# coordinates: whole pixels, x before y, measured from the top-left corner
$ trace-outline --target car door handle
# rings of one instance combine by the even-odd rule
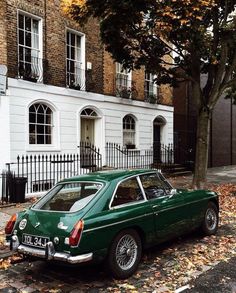
[[[153,205],[152,208],[154,209],[159,207],[159,205]]]

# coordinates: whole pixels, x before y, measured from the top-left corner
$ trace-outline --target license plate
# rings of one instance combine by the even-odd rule
[[[22,243],[30,246],[45,248],[46,245],[49,240],[49,238],[47,237],[36,236],[34,235],[23,234],[22,237]]]

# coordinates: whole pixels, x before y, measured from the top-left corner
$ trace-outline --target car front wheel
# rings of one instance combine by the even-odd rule
[[[109,251],[108,260],[108,264],[112,274],[115,278],[122,279],[128,278],[130,276],[136,271],[141,258],[142,249],[142,245],[140,237],[136,231],[132,229],[128,229],[120,232],[115,238],[112,243]]]
[[[217,205],[212,202],[209,202],[205,213],[204,220],[202,224],[202,231],[203,231],[205,235],[212,235],[216,233],[218,226],[219,218]]]

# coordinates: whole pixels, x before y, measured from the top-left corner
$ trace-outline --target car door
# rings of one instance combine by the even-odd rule
[[[171,194],[169,190],[166,189],[166,186],[162,179],[158,175],[157,173],[152,173],[150,174],[141,175],[140,178],[145,194],[147,198],[153,214],[155,226],[156,236],[157,242],[163,241],[179,235],[185,230],[186,226],[186,220],[183,216],[183,212],[184,199],[181,193],[176,192],[175,194]]]

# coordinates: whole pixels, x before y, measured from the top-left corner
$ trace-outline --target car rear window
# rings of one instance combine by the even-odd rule
[[[74,183],[70,183],[60,184],[56,186],[44,197],[40,201],[35,204],[33,208],[42,210],[57,211],[65,211],[72,212],[80,210],[86,206],[92,199],[101,188],[102,184],[98,183],[82,182],[76,182]]]

